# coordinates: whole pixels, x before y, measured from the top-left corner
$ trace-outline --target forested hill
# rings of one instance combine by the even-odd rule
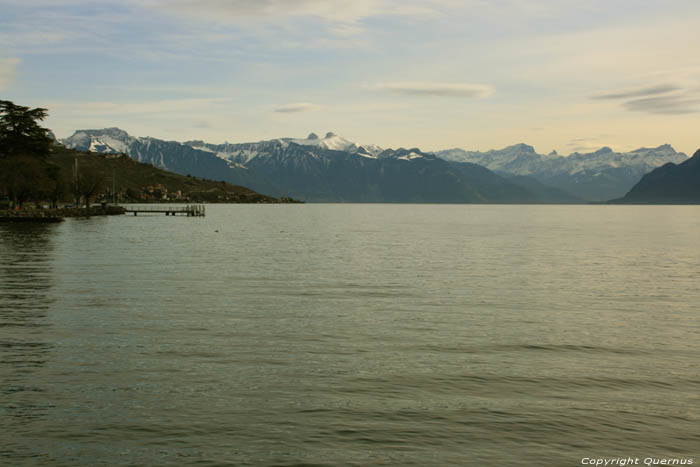
[[[165,201],[186,202],[272,203],[293,201],[286,198],[278,199],[260,194],[247,188],[230,184],[223,181],[215,181],[168,172],[148,164],[141,163],[123,154],[100,154],[69,149],[58,143],[52,133],[39,124],[49,115],[47,109],[22,106],[9,101],[0,100],[0,204],[18,210],[25,202],[48,203],[54,206],[67,201],[75,201],[87,207],[94,201],[149,202]]]
[[[100,189],[96,199],[100,197],[111,198],[113,186],[119,200],[124,201],[195,201],[241,203],[268,203],[289,202],[293,201],[286,198],[278,199],[258,193],[245,187],[218,181],[178,174],[159,169],[150,164],[139,162],[125,155],[105,155],[68,149],[57,144],[52,149],[49,161],[60,167],[60,172],[66,187],[70,187],[76,161],[79,173],[84,177],[89,177],[100,182]],[[70,197],[70,189],[66,189],[66,196]]]

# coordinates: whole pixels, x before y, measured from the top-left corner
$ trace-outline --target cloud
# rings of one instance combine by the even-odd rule
[[[630,111],[672,115],[700,112],[700,90],[697,86],[691,85],[685,88],[670,83],[623,91],[609,92],[598,94],[591,97],[592,99],[605,100],[622,100],[621,106]]]
[[[192,126],[195,128],[202,129],[209,129],[213,128],[213,126],[210,122],[203,120],[198,121],[194,122]]]
[[[197,112],[211,112],[216,109],[225,108],[230,100],[221,98],[194,98],[190,99],[171,99],[122,102],[108,101],[95,101],[79,103],[68,101],[49,101],[49,108],[54,109],[58,112],[69,114],[74,117],[123,116],[180,114],[185,115]]]
[[[681,89],[680,87],[670,84],[663,84],[659,85],[637,89],[612,92],[607,92],[595,95],[590,98],[594,99],[606,100],[623,99],[628,98],[650,96],[669,93]]]
[[[596,136],[588,136],[571,139],[566,145],[569,151],[572,151],[582,153],[589,153],[594,152],[604,147],[609,147],[620,146],[611,142],[611,141],[617,139],[614,135],[608,134],[601,134]]]
[[[694,96],[688,93],[676,95],[661,96],[631,100],[623,103],[623,107],[631,111],[644,112],[656,114],[676,115],[700,112],[700,96]]]
[[[7,30],[0,33],[0,46],[10,48],[54,45],[66,40],[70,35],[68,32],[55,30],[56,31],[32,31],[23,25],[20,27],[15,27],[11,30]]]
[[[392,84],[379,84],[371,87],[376,90],[393,94],[409,96],[430,97],[446,97],[469,98],[486,98],[493,94],[494,90],[491,86],[483,84],[455,83],[394,83]]]
[[[279,113],[295,113],[319,110],[320,106],[311,103],[305,102],[300,102],[298,103],[293,103],[280,106],[274,109],[274,112]]]
[[[432,11],[435,7],[430,6],[434,1],[427,2],[388,0],[356,0],[349,2],[342,0],[174,0],[148,0],[144,4],[150,7],[178,14],[183,14],[210,20],[221,23],[232,22],[238,22],[241,18],[260,17],[282,17],[297,16],[314,17],[337,22],[355,22],[365,18],[381,15],[423,15]]]
[[[17,67],[21,61],[17,58],[6,58],[4,59],[0,58],[0,91],[6,90],[14,81]]]

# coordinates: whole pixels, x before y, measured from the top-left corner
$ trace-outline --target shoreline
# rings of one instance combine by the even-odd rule
[[[126,209],[120,206],[107,206],[105,207],[98,206],[87,208],[62,208],[6,210],[0,211],[0,222],[60,222],[69,217],[75,218],[84,217],[115,215],[122,215],[126,213]]]

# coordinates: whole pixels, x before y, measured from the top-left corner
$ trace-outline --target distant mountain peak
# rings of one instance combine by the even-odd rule
[[[629,152],[633,153],[637,153],[658,152],[662,152],[672,154],[677,154],[676,150],[669,144],[667,143],[659,146],[655,148],[642,147]]]
[[[61,143],[67,147],[87,151],[103,153],[124,153],[128,151],[128,146],[136,140],[125,131],[116,127],[109,127],[111,128],[84,130],[75,131],[73,135],[62,140]]]
[[[121,129],[117,127],[108,127],[110,128],[88,130],[84,130],[85,133],[92,135],[105,135],[110,136],[114,138],[118,138],[123,139],[131,137],[126,131]]]
[[[692,157],[679,164],[669,162],[645,174],[637,184],[633,186],[623,198],[612,200],[613,203],[671,204],[700,204],[700,149]]]
[[[524,152],[528,153],[535,154],[535,150],[534,147],[524,143],[519,143],[514,145],[513,145],[506,148],[504,149],[511,150],[516,150],[520,152]]]
[[[497,150],[484,152],[455,149],[436,152],[437,156],[450,161],[475,163],[497,172],[521,176],[532,176],[541,182],[570,192],[583,199],[601,201],[622,196],[647,172],[668,162],[679,163],[686,159],[685,154],[675,152],[669,145],[663,145],[658,148],[644,148],[631,152],[616,152],[607,146],[591,153],[583,153],[575,152],[566,157],[559,156],[554,150],[549,156],[531,152],[531,147],[522,143]]]
[[[337,151],[375,155],[379,154],[383,149],[373,144],[367,144],[359,145],[338,135],[333,132],[327,132],[323,138],[314,133],[310,133],[307,138],[303,139],[289,138],[284,138],[280,140],[284,143],[294,143],[303,146],[316,146],[325,149]]]

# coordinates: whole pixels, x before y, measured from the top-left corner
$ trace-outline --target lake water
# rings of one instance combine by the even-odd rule
[[[222,465],[374,465],[576,466],[585,458],[689,459],[700,460],[700,207],[412,205],[209,205],[206,218],[151,216],[72,219],[57,225],[0,225],[0,465],[84,466],[113,465],[217,466]]]

